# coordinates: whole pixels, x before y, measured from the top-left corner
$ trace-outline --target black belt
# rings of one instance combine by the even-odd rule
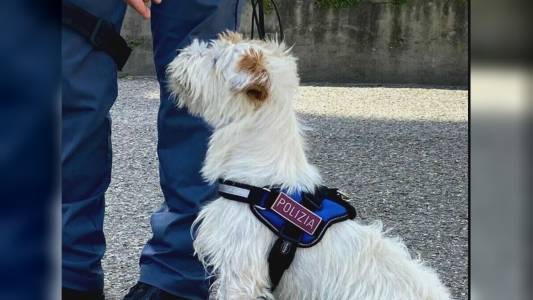
[[[65,1],[62,1],[62,23],[73,29],[88,39],[95,49],[103,51],[110,55],[116,63],[119,70],[122,70],[132,50],[114,27],[112,23],[108,21],[93,15],[83,9]]]

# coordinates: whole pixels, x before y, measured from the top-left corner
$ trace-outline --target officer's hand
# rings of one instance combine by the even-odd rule
[[[127,3],[132,7],[141,15],[146,19],[150,19],[150,10],[147,5],[151,1],[149,0],[126,0]],[[152,0],[152,2],[156,4],[160,4],[163,0]]]

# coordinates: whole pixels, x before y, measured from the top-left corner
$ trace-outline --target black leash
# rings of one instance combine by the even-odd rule
[[[251,34],[251,40],[254,36],[255,27],[257,27],[257,32],[260,39],[265,40],[266,36],[264,20],[264,0],[251,0],[252,9]],[[279,42],[283,42],[284,38],[283,28],[281,19],[277,5],[274,0],[269,0],[276,14],[278,22],[279,30]]]

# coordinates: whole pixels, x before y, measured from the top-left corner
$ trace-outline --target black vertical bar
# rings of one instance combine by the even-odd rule
[[[258,0],[258,18],[259,16],[258,32],[260,39],[265,39],[265,34],[264,15],[264,5],[263,0]]]

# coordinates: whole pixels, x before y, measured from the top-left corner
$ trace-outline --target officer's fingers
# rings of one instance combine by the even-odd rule
[[[152,3],[159,4],[163,1],[161,0],[151,0],[154,2]]]
[[[145,4],[142,0],[127,0],[128,4],[133,7],[136,11],[146,19],[149,19],[150,17],[150,10]]]

